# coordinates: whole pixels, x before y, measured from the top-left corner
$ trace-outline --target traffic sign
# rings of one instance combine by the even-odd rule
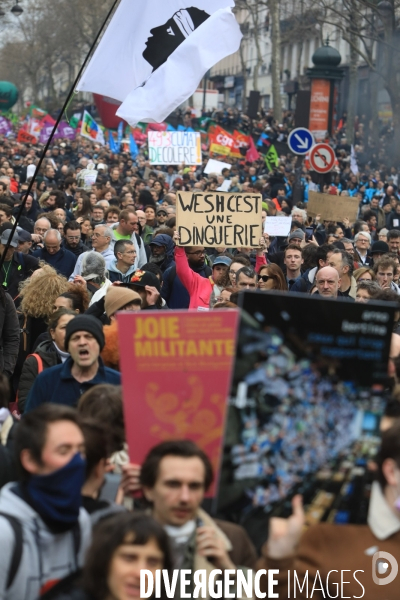
[[[299,127],[292,130],[288,138],[288,145],[290,149],[294,154],[301,155],[305,155],[311,148],[314,144],[314,139],[312,134],[309,130],[305,128]]]
[[[327,173],[332,170],[335,163],[335,155],[334,151],[330,145],[324,143],[320,143],[313,146],[310,152],[310,164],[312,169],[317,172],[322,174]]]

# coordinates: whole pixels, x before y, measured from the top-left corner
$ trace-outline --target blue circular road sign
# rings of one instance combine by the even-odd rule
[[[292,130],[288,138],[288,145],[291,151],[295,154],[299,155],[303,155],[307,154],[314,144],[314,139],[312,133],[308,129],[300,127]]]

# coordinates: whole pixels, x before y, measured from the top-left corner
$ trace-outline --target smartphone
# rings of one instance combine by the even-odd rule
[[[305,231],[306,233],[306,241],[307,241],[311,240],[314,234],[314,229],[311,227],[306,227]]]
[[[100,492],[99,499],[101,500],[105,500],[109,502],[115,502],[121,481],[121,474],[107,473],[105,476],[105,480]]]

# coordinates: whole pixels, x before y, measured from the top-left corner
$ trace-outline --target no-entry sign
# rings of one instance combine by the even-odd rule
[[[312,169],[319,173],[325,174],[331,171],[335,163],[335,154],[333,149],[328,144],[322,143],[314,145],[310,151],[310,162]]]

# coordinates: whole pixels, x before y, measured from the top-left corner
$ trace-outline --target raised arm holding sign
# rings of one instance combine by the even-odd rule
[[[178,192],[177,205],[177,229],[180,237],[179,246],[203,245],[207,247],[258,247],[258,243],[262,233],[262,194],[247,194]]]

